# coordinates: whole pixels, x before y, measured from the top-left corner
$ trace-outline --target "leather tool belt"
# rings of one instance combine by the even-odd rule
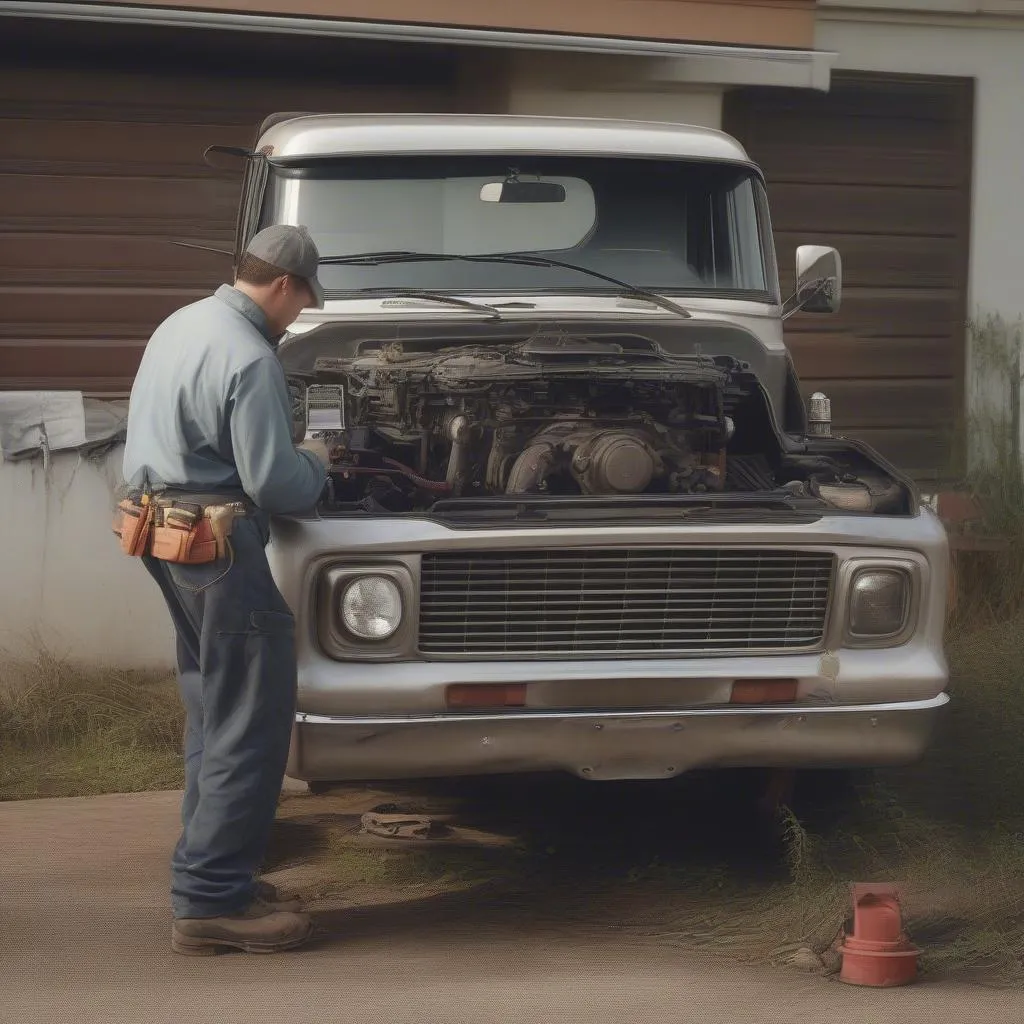
[[[131,556],[149,555],[160,560],[182,564],[207,564],[225,556],[230,550],[229,539],[235,518],[249,513],[250,507],[246,502],[222,502],[207,505],[201,500],[190,500],[143,494],[137,498],[129,497],[118,503],[112,529],[119,538],[122,551]]]

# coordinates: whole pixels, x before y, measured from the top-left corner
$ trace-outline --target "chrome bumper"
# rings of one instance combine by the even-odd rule
[[[563,770],[587,779],[661,779],[699,768],[770,767],[826,768],[886,766],[913,762],[928,745],[937,713],[950,701],[946,693],[924,700],[874,704],[757,708],[715,708],[634,712],[534,712],[403,717],[342,717],[299,713],[296,719],[288,768],[290,777],[308,781],[393,779]]]

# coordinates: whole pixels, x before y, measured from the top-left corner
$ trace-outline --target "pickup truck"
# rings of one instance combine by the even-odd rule
[[[278,345],[294,399],[296,440],[309,430],[330,437],[335,460],[316,512],[275,520],[268,552],[277,583],[296,615],[299,692],[288,775],[311,782],[564,770],[586,779],[666,779],[699,767],[834,768],[903,764],[921,756],[948,695],[943,640],[949,568],[946,532],[908,477],[866,444],[833,435],[828,396],[804,398],[782,330],[790,314],[834,314],[841,299],[841,257],[826,245],[797,248],[795,294],[782,297],[763,175],[736,140],[716,130],[658,123],[503,116],[281,115],[267,119],[247,162],[235,250],[268,223],[306,224],[320,249],[325,308],[305,311]]]

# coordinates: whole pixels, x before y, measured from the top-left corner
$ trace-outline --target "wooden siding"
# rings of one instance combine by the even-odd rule
[[[963,409],[971,182],[973,89],[971,80],[836,74],[829,94],[764,89],[739,90],[726,96],[725,128],[736,135],[766,172],[785,294],[793,288],[793,250],[804,242],[833,245],[842,253],[845,291],[841,312],[834,316],[799,314],[788,322],[787,337],[805,394],[821,389],[831,397],[835,429],[872,443],[899,465],[920,476],[939,473],[948,466],[950,434]]]
[[[111,27],[91,32],[78,25],[73,38],[48,24],[45,37],[33,37],[28,26],[0,41],[0,389],[76,388],[98,396],[127,393],[147,338],[159,321],[180,306],[202,296],[230,277],[230,259],[170,244],[177,239],[230,249],[240,186],[241,165],[215,171],[203,162],[203,149],[212,144],[251,146],[262,118],[277,110],[340,111],[440,111],[453,109],[454,66],[418,50],[356,47],[316,40],[281,40],[169,32],[145,33]]]

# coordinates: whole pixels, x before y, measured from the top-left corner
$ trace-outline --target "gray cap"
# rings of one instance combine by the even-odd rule
[[[310,287],[315,297],[315,308],[323,309],[324,303],[324,291],[317,277],[320,256],[317,248],[306,227],[281,224],[267,227],[252,237],[246,249],[248,253],[278,269],[304,279]]]

